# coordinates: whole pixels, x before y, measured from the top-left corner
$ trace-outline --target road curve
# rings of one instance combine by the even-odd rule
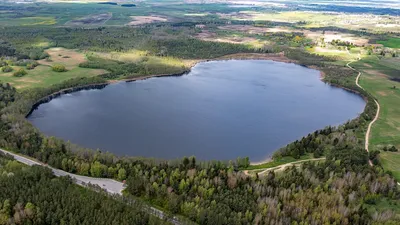
[[[373,124],[378,120],[380,111],[380,106],[376,99],[374,99],[375,103],[377,106],[377,110],[376,114],[374,118],[369,124],[366,132],[365,141],[365,148],[368,153],[369,151],[369,138],[371,129]],[[360,85],[359,84],[359,79],[361,75],[361,72],[358,71],[352,67],[351,68],[350,64],[355,61],[351,61],[345,65],[347,66],[347,67],[357,72],[358,72],[358,74],[356,78],[356,85],[363,90],[366,90]],[[369,163],[372,167],[373,165],[371,159],[370,161],[369,159]]]
[[[62,176],[68,176],[72,178],[76,184],[86,187],[90,184],[99,186],[110,194],[114,195],[115,194],[122,195],[122,191],[124,190],[124,184],[115,180],[111,179],[103,178],[96,178],[78,175],[66,172],[52,167],[45,164],[28,158],[8,151],[1,149],[0,150],[2,153],[13,156],[15,160],[19,162],[30,166],[37,165],[46,167],[52,170],[55,176],[61,177]],[[153,207],[146,207],[145,211],[162,219],[165,219],[166,217],[165,213],[162,211]],[[169,221],[177,225],[181,224],[176,217],[172,217],[174,218],[169,218]]]

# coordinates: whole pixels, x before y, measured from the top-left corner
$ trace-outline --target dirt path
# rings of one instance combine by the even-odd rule
[[[281,171],[288,167],[293,166],[293,165],[301,163],[311,161],[315,161],[324,160],[327,159],[324,157],[320,158],[308,159],[296,161],[284,164],[274,167],[268,168],[256,174],[261,175],[265,173],[273,170],[277,171]],[[249,175],[249,170],[244,170],[246,171],[242,171],[247,175]]]
[[[375,102],[377,106],[377,110],[376,114],[374,118],[369,124],[366,132],[365,143],[365,148],[368,153],[369,151],[369,138],[371,129],[373,124],[378,120],[380,111],[380,106],[376,99],[374,99]],[[351,68],[350,64],[355,61],[350,61],[346,66],[355,71],[358,72],[358,75],[356,79],[356,85],[360,88],[364,90],[366,90],[361,86],[359,84],[359,79],[361,75],[361,72],[358,71],[352,67]],[[372,167],[373,165],[371,159],[370,161],[369,159],[369,163]]]

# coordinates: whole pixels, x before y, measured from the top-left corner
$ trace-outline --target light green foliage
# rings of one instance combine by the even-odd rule
[[[52,70],[55,72],[66,72],[67,70],[64,65],[54,65],[53,67],[52,65]]]
[[[13,71],[13,68],[11,66],[5,65],[7,66],[4,66],[1,68],[2,72],[7,73]]]
[[[91,165],[90,174],[95,177],[101,177],[105,175],[103,174],[106,174],[108,167],[104,165],[97,161],[95,162]]]
[[[22,77],[26,75],[28,73],[22,68],[19,69],[15,72],[13,74],[14,77]]]
[[[126,170],[122,168],[118,170],[118,179],[121,180],[121,181],[126,179]]]

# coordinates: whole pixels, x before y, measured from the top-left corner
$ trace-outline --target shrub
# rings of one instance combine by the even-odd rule
[[[5,73],[13,71],[13,68],[7,65],[8,66],[4,66],[1,68],[2,72],[6,72]]]
[[[399,150],[394,146],[393,146],[388,150],[392,152],[396,152]]]
[[[20,67],[24,66],[28,66],[30,64],[34,64],[38,65],[38,63],[34,60],[29,60],[23,59],[25,60],[21,60],[14,62],[15,67],[16,66],[22,66]]]
[[[37,62],[33,62],[29,64],[27,64],[27,69],[30,70],[31,70],[38,66],[38,63]]]
[[[64,65],[54,65],[52,68],[53,71],[58,72],[63,72],[67,71]]]
[[[18,70],[19,71],[14,72],[13,76],[18,77],[22,77],[26,75],[28,73],[23,69],[22,68]]]

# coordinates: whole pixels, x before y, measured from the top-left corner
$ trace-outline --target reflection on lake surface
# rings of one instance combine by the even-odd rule
[[[329,125],[338,125],[354,118],[363,111],[365,103],[361,97],[341,89],[330,86],[320,81],[319,71],[292,64],[261,60],[232,60],[198,63],[187,76],[154,78],[128,83],[123,82],[110,85],[100,90],[86,90],[64,95],[40,106],[27,118],[45,134],[59,137],[85,147],[96,148],[122,155],[141,156],[172,159],[179,157],[195,155],[199,159],[234,159],[240,157],[249,156],[252,161],[259,161],[271,155],[277,149],[311,132]]]

